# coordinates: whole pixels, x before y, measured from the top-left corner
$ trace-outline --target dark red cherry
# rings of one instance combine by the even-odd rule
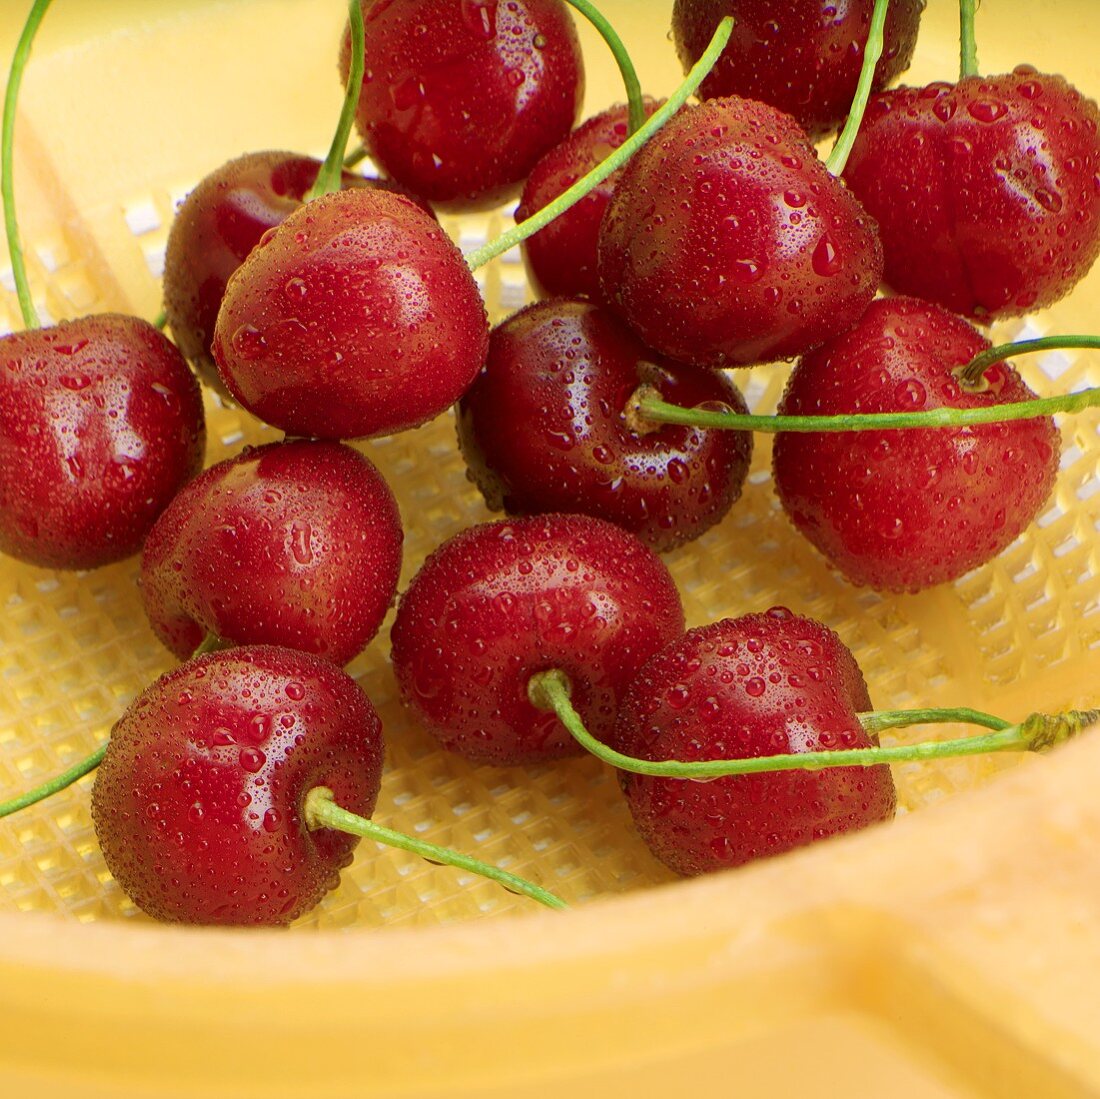
[[[137,553],[157,516],[185,483],[201,469],[205,447],[204,414],[199,386],[176,347],[151,325],[135,317],[105,314],[7,335],[0,342],[0,552],[48,568],[87,569],[118,561]]]
[[[141,582],[145,610],[158,637],[181,659],[191,654],[207,634],[239,644],[270,643],[310,652],[342,666],[361,651],[377,631],[394,598],[401,564],[402,528],[394,496],[376,468],[361,454],[342,443],[296,440],[248,450],[205,471],[176,497],[154,526],[143,551]]]
[[[313,907],[337,884],[340,870],[350,863],[356,838],[326,829],[310,831],[302,818],[305,795],[316,786],[331,788],[339,805],[365,817],[372,812],[379,789],[383,754],[381,726],[373,707],[355,681],[333,665],[306,654],[267,645],[219,652],[197,658],[166,674],[141,694],[116,724],[92,791],[92,817],[107,867],[134,904],[158,920],[203,924],[284,925]]]
[[[619,752],[649,760],[739,759],[778,754],[867,747],[873,743],[855,715],[872,709],[865,682],[852,654],[831,629],[775,607],[768,612],[731,619],[690,630],[647,663],[624,697],[611,743]],[[892,818],[897,798],[888,766],[777,772],[723,777],[703,782],[619,772],[621,784],[639,832],[656,857],[679,874],[694,875],[734,866]]]
[[[885,255],[885,280],[894,290],[931,300],[963,315],[987,320],[1046,307],[1063,296],[1085,275],[1100,252],[1100,108],[1061,78],[1022,65],[1009,75],[964,78],[957,85],[935,84],[922,88],[900,88],[872,98],[844,174],[848,184],[879,223]]]
[[[819,162],[814,148],[792,118],[764,104],[731,98],[713,100],[682,111],[628,163],[605,214],[599,242],[599,273],[606,297],[648,345],[677,360],[712,366],[742,365],[794,356],[851,327],[870,303],[881,277],[882,255],[876,228],[854,198]]]
[[[791,521],[850,581],[882,590],[913,592],[957,578],[1000,553],[1032,521],[1049,496],[1058,469],[1059,436],[1051,417],[965,427],[777,435],[773,454],[776,491]],[[779,409],[782,413],[816,415],[857,412],[916,411],[947,407],[970,408],[1031,399],[1035,396],[1008,363],[998,363],[985,370],[986,388],[977,393],[962,387],[954,372],[991,344],[969,324],[939,307],[912,298],[876,300],[855,329],[802,358],[792,373]]]
[[[226,163],[204,178],[189,194],[177,211],[167,242],[163,286],[166,313],[173,337],[205,383],[227,394],[210,351],[216,320],[229,278],[259,242],[266,231],[277,226],[299,208],[316,179],[321,161],[287,152],[270,151],[248,154]],[[357,187],[395,190],[418,202],[414,195],[390,182],[343,173],[343,188]]]
[[[672,16],[672,37],[685,74],[704,52],[721,18],[731,14],[735,19],[731,39],[701,86],[701,97],[710,98],[734,95],[766,102],[792,115],[816,140],[835,128],[848,114],[859,78],[874,4],[873,0],[783,0],[676,0]],[[873,88],[878,91],[910,66],[925,0],[892,0],[887,10],[882,57],[876,65]]]
[[[458,439],[472,477],[492,508],[514,514],[580,512],[613,521],[661,552],[696,537],[721,519],[741,493],[752,450],[752,434],[641,422],[630,411],[631,399],[642,384],[654,387],[665,401],[689,407],[703,405],[748,411],[738,389],[723,374],[673,362],[649,350],[610,312],[594,304],[553,300],[532,305],[501,324],[492,333],[486,367],[458,404]]]
[[[266,236],[230,279],[218,318],[213,349],[222,376],[233,397],[262,420],[293,435],[344,439],[392,433],[424,423],[452,405],[472,380],[484,360],[489,326],[478,288],[459,251],[436,222],[406,197],[378,190],[348,190],[325,195],[300,208]]]
[[[597,268],[597,245],[601,220],[621,174],[621,170],[612,173],[577,203],[520,245],[531,286],[539,296],[584,297],[598,300],[602,297]],[[539,160],[527,178],[515,217],[517,222],[525,221],[569,188],[621,146],[628,137],[628,106],[616,105],[586,121]],[[647,97],[644,103],[647,118],[662,104]]]
[[[576,120],[585,87],[579,41],[566,3],[552,0],[361,0],[365,22],[365,73],[356,116],[357,127],[372,158],[386,174],[436,204],[459,210],[490,208],[515,195],[538,158],[568,135]],[[349,74],[350,32],[344,32],[339,66],[345,84]]]
[[[622,692],[645,660],[683,631],[683,613],[676,587],[661,560],[632,535],[605,521],[574,515],[554,515],[484,524],[461,532],[431,554],[401,599],[392,632],[392,660],[403,700],[420,723],[447,748],[475,761],[502,765],[536,763],[582,751],[552,713],[537,709],[528,700],[527,685],[533,673],[560,667],[572,679],[574,705],[594,735],[609,734]]]

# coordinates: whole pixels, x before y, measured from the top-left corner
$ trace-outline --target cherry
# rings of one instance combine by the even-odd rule
[[[736,96],[766,102],[792,115],[815,140],[834,130],[848,112],[859,79],[874,0],[853,0],[839,5],[835,0],[789,0],[781,5],[768,0],[676,0],[672,15],[672,38],[685,71],[700,57],[721,17],[731,14],[735,20],[732,38],[701,88],[701,98]],[[925,0],[893,0],[886,15],[884,52],[875,69],[873,87],[878,91],[910,66]]]
[[[205,447],[205,427],[200,388],[177,349],[153,326],[135,317],[105,314],[7,335],[0,340],[0,481],[0,551],[37,566],[85,570],[121,560],[138,552],[153,522],[181,487],[201,469]]]
[[[619,751],[648,760],[711,760],[863,747],[873,743],[855,715],[871,708],[864,679],[853,656],[831,629],[781,608],[692,629],[648,661],[623,697],[612,737],[603,737]],[[693,875],[734,866],[893,817],[897,797],[888,767],[880,765],[730,776],[704,782],[619,772],[621,784],[639,832],[656,857],[679,874]]]
[[[647,344],[674,359],[713,366],[728,366],[791,357],[851,327],[871,301],[881,276],[882,254],[874,224],[847,190],[818,162],[815,150],[794,120],[773,108],[747,100],[717,99],[682,111],[627,166],[605,214],[599,241],[599,274],[608,299]]]
[[[751,434],[652,424],[630,417],[631,398],[641,385],[650,386],[671,402],[689,406],[708,405],[746,412],[740,392],[721,374],[679,364],[650,352],[614,315],[594,304],[553,300],[530,306],[499,325],[492,334],[485,368],[458,404],[458,439],[470,472],[490,507],[514,514],[580,512],[616,522],[659,552],[693,539],[721,519],[741,493],[751,454]]]
[[[526,694],[531,675],[549,667],[565,668],[575,685],[577,705],[594,730],[609,732],[621,693],[643,662],[683,630],[683,614],[677,589],[661,560],[632,535],[605,521],[578,515],[553,515],[484,524],[461,532],[430,555],[400,601],[392,632],[392,661],[403,700],[421,724],[447,748],[477,762],[510,765],[554,759],[580,750],[557,718],[533,707]]]
[[[399,0],[360,0],[365,22],[365,69],[355,122],[367,149],[384,173],[438,205],[465,210],[494,207],[514,195],[539,157],[568,134],[576,119],[584,89],[583,67],[578,38],[566,5],[559,0]],[[346,82],[350,61],[350,33],[344,33],[340,57],[341,72]]]
[[[851,581],[879,589],[912,592],[956,578],[1000,553],[1033,519],[1049,495],[1058,468],[1059,436],[1049,416],[965,427],[861,432],[847,435],[779,433],[773,454],[776,491],[792,523]],[[934,305],[906,298],[876,300],[853,330],[803,357],[791,375],[779,413],[818,415],[979,407],[1026,400],[1034,396],[1009,364],[1000,362],[985,368],[981,389],[967,388],[957,371],[990,344],[967,322]]]
[[[450,406],[470,383],[484,359],[489,327],[479,290],[460,253],[432,218],[406,197],[377,190],[348,190],[324,195],[303,206],[265,236],[229,281],[217,323],[212,351],[232,397],[267,423],[292,434],[325,438],[350,438],[391,433],[421,424]]]
[[[575,205],[544,228],[523,242],[521,248],[530,285],[539,296],[587,297],[598,300],[602,297],[597,268],[597,246],[600,223],[622,170],[612,173]],[[628,105],[614,106],[589,119],[543,156],[531,171],[526,181],[515,217],[521,223],[543,208],[623,144],[628,135]],[[644,104],[645,116],[650,117],[660,104],[646,97]]]
[[[964,315],[987,320],[1046,307],[1066,294],[1088,271],[1100,251],[1100,109],[1059,76],[1040,74],[1027,65],[1005,75],[963,78],[955,85],[937,83],[921,88],[900,88],[872,98],[845,171],[846,181],[881,227],[887,283],[896,291],[923,297]]]
[[[210,351],[216,319],[229,278],[252,251],[266,231],[277,226],[302,205],[315,182],[322,162],[307,157],[276,150],[248,154],[226,163],[205,177],[189,194],[178,209],[167,242],[163,286],[167,320],[180,349],[206,383],[227,395]],[[417,197],[389,181],[364,178],[345,171],[341,180],[344,188],[380,188],[404,194],[418,203]]]
[[[143,552],[141,581],[144,606],[158,638],[180,659],[189,656],[207,634],[239,644],[271,643],[310,652],[342,666],[360,652],[377,631],[394,598],[401,562],[402,527],[394,496],[370,460],[342,443],[297,441],[250,449],[205,471],[176,497],[153,527]]]
[[[343,806],[368,817],[379,792],[383,755],[381,725],[369,700],[353,680],[331,664],[308,655],[260,645],[202,656],[166,674],[136,699],[116,725],[92,789],[92,816],[107,866],[124,891],[145,912],[160,920],[224,924],[285,924],[314,906],[337,883],[340,869],[349,864],[356,841],[343,833],[309,830],[304,819],[305,797],[316,786],[330,788]]]

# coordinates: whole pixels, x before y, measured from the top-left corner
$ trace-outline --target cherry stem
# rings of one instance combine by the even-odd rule
[[[441,847],[385,827],[342,808],[335,802],[333,792],[328,788],[320,786],[310,790],[305,798],[304,816],[308,829],[313,830],[327,828],[374,840],[383,844],[416,854],[430,861],[463,869],[497,882],[510,891],[526,896],[550,908],[565,909],[568,905],[554,894],[523,878],[448,848]]]
[[[628,103],[628,134],[633,134],[639,129],[645,120],[644,106],[638,77],[629,53],[617,32],[604,15],[588,0],[566,0],[569,4],[586,17],[604,39],[615,59],[624,82]]]
[[[40,320],[35,309],[27,277],[25,258],[17,223],[14,194],[14,171],[13,160],[16,105],[24,71],[30,55],[35,35],[52,0],[35,0],[15,49],[5,94],[0,135],[0,194],[3,204],[4,222],[16,291],[24,324],[28,330],[40,327]]]
[[[359,145],[354,149],[344,158],[343,165],[344,169],[350,169],[355,167],[368,157],[368,152],[365,145]]]
[[[871,92],[876,68],[884,47],[884,28],[889,0],[875,0],[860,74],[849,115],[841,132],[825,163],[827,170],[835,176],[841,175],[856,139]]]
[[[1100,336],[1090,335],[1058,335],[998,345],[980,353],[969,363],[955,372],[961,383],[966,387],[975,388],[981,385],[985,370],[991,365],[1004,359],[1009,356],[1053,349],[1100,349]]]
[[[350,66],[344,101],[335,135],[326,158],[311,189],[307,192],[306,201],[340,190],[346,150],[361,90],[365,66],[365,38],[362,9],[359,0],[349,0],[349,17],[351,38]]]
[[[976,76],[979,72],[975,33],[975,20],[977,0],[960,0],[960,77]]]
[[[831,767],[864,766],[1011,751],[1045,751],[1073,737],[1100,718],[1100,710],[1072,711],[1057,715],[1033,714],[1019,724],[1007,725],[992,733],[950,740],[898,746],[832,750],[708,761],[644,760],[618,753],[589,734],[570,701],[570,684],[567,675],[557,668],[535,674],[528,683],[528,697],[537,708],[553,711],[572,736],[589,752],[620,770],[644,775],[699,780],[733,775],[794,770],[817,770]],[[947,709],[940,711],[945,721],[967,721],[975,711]],[[860,714],[859,719],[864,725],[873,723],[876,714]],[[898,711],[887,714],[892,728],[900,724]],[[990,715],[981,715],[986,725],[1000,721]],[[933,719],[922,716],[909,723],[919,723]],[[912,711],[921,716],[935,711]]]
[[[162,332],[165,330],[167,323],[167,313],[162,309],[156,316],[152,322],[153,326]]]
[[[470,254],[466,259],[471,270],[476,270],[540,230],[583,198],[599,183],[627,162],[640,147],[672,117],[693,93],[713,66],[729,38],[733,27],[733,19],[727,15],[719,24],[707,49],[682,83],[663,106],[652,115],[642,126],[595,168],[535,214]]]

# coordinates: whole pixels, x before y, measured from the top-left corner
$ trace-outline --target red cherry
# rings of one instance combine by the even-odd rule
[[[180,493],[156,523],[143,550],[141,583],[145,608],[157,636],[180,658],[191,655],[207,633],[238,644],[270,643],[310,652],[342,666],[358,654],[375,634],[394,598],[401,563],[402,527],[394,496],[374,466],[359,453],[339,443],[298,441],[250,449],[207,470]]]
[[[352,836],[325,829],[310,832],[303,821],[304,796],[317,785],[331,788],[341,806],[367,817],[372,812],[379,789],[383,753],[380,721],[356,682],[332,664],[302,653],[264,645],[203,655],[166,674],[138,697],[115,726],[92,792],[92,815],[106,864],[121,887],[142,910],[160,920],[210,924],[286,924],[311,908],[335,885],[357,842]]]
[[[602,298],[597,269],[597,244],[601,220],[620,177],[621,170],[612,173],[572,207],[520,245],[531,286],[539,296]],[[520,224],[545,207],[620,147],[628,137],[628,106],[616,105],[588,120],[540,159],[528,176],[515,217]],[[662,105],[648,97],[643,101],[646,118]]]
[[[1015,315],[1050,305],[1068,292],[1088,271],[1100,251],[1100,108],[1062,79],[1022,65],[1009,75],[963,78],[957,85],[935,84],[922,88],[900,88],[872,98],[844,174],[848,184],[879,223],[885,254],[885,280],[898,292],[916,295],[968,316],[985,319]]]
[[[535,763],[582,751],[554,715],[535,708],[526,696],[532,674],[555,666],[565,671],[573,682],[573,703],[595,735],[610,732],[621,693],[645,660],[683,630],[683,612],[675,585],[663,563],[635,537],[609,523],[584,516],[556,515],[484,524],[461,532],[430,555],[402,598],[392,632],[394,669],[404,703],[444,747],[475,761],[502,765]]]
[[[689,407],[710,404],[741,412],[748,411],[738,389],[721,374],[675,363],[650,351],[607,310],[584,302],[548,301],[528,307],[493,330],[486,367],[458,404],[458,439],[472,476],[491,507],[517,514],[580,512],[613,521],[661,552],[696,537],[721,519],[739,496],[748,468],[753,442],[750,433],[653,424],[648,428],[623,416],[640,385],[652,385],[666,401]]]
[[[204,414],[199,386],[176,347],[151,325],[135,317],[104,314],[11,334],[0,341],[0,551],[29,563],[49,568],[88,569],[121,560],[137,552],[156,518],[185,482],[201,470],[205,446]]]
[[[1049,496],[1058,467],[1059,437],[1051,417],[975,426],[830,434],[778,434],[773,452],[776,490],[791,521],[850,581],[883,590],[912,592],[954,579],[999,554],[1033,519]],[[781,413],[814,415],[974,407],[1032,399],[1034,395],[1009,364],[999,362],[985,371],[986,388],[978,393],[962,387],[953,372],[991,344],[965,321],[934,305],[910,298],[876,300],[855,329],[802,358],[792,374],[780,405]]]
[[[566,137],[576,120],[585,86],[580,46],[567,6],[559,0],[372,0],[361,0],[365,23],[365,72],[355,123],[371,156],[386,174],[437,204],[464,210],[494,207],[517,193],[525,177],[542,154]],[[346,84],[350,66],[350,32],[345,32],[340,53],[340,74]]]
[[[718,99],[681,111],[627,166],[604,217],[599,244],[599,276],[608,299],[648,345],[678,360],[712,366],[740,365],[794,356],[851,327],[872,300],[881,275],[882,256],[875,225],[845,188],[824,168],[803,132],[788,115],[749,100]]]
[[[771,0],[676,0],[672,16],[672,37],[686,73],[706,49],[720,20],[730,14],[735,20],[731,39],[701,86],[701,99],[736,95],[766,102],[792,115],[816,140],[837,127],[849,111],[859,78],[874,4],[872,0],[786,0],[780,5]],[[893,0],[886,14],[883,54],[875,69],[873,88],[878,91],[910,66],[925,0]]]
[[[855,716],[872,708],[866,686],[854,658],[835,633],[818,623],[775,607],[767,613],[747,615],[690,630],[647,663],[624,696],[611,745],[622,753],[649,760],[734,759],[822,750],[869,747],[873,742]],[[680,874],[693,875],[742,864],[893,817],[897,797],[888,766],[879,765],[729,776],[704,782],[620,773],[620,781],[639,832],[658,859]]]
[[[213,349],[221,374],[234,398],[264,421],[294,435],[328,438],[350,438],[392,433],[424,423],[451,405],[470,383],[484,360],[489,326],[477,285],[458,250],[435,221],[407,198],[377,190],[349,190],[326,195],[308,203],[267,234],[229,281],[217,323]]]
[[[316,179],[321,161],[291,153],[269,151],[249,154],[226,163],[207,176],[191,191],[178,210],[167,241],[163,287],[167,319],[174,338],[185,356],[195,367],[204,381],[227,395],[210,351],[216,320],[229,278],[252,251],[266,231],[277,226],[300,207]],[[400,192],[416,202],[420,201],[394,183],[343,173],[343,187],[378,188]]]

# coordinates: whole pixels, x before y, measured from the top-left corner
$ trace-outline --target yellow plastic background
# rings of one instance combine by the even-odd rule
[[[472,767],[445,755],[396,708],[385,632],[350,668],[381,709],[391,747],[378,820],[478,854],[548,884],[578,907],[566,915],[547,914],[491,885],[364,842],[339,891],[289,933],[231,933],[158,927],[134,910],[107,875],[90,825],[87,782],[0,825],[0,1094],[37,1096],[512,1096],[698,1093],[750,1095],[1071,1096],[1100,1094],[1099,736],[1040,759],[968,761],[896,769],[904,814],[895,824],[725,876],[675,885],[635,837],[612,774],[590,759],[524,771]],[[323,152],[339,105],[334,47],[342,15],[340,0],[59,0],[45,22],[24,87],[17,140],[19,207],[39,309],[53,319],[106,308],[156,314],[160,265],[173,206],[205,171],[240,152],[270,147]],[[745,497],[721,527],[668,558],[693,624],[779,602],[828,621],[857,653],[879,706],[969,704],[1019,718],[1031,710],[1100,703],[1100,442],[1096,412],[1065,420],[1063,469],[1053,498],[1036,524],[997,561],[944,588],[907,598],[884,597],[845,586],[788,527],[769,488],[769,442],[761,437]],[[0,562],[0,798],[35,784],[90,751],[137,691],[172,664],[142,618],[132,561],[87,575],[53,573]],[[417,432],[364,446],[396,488],[407,525],[405,580],[439,541],[488,514],[465,478],[448,416]],[[1099,93],[1096,0],[1002,0],[985,4],[979,19],[980,61],[987,72],[1028,60]],[[630,44],[648,91],[669,91],[679,74],[665,34],[670,2],[609,0],[603,6]],[[950,79],[956,70],[955,3],[931,0],[910,80]],[[998,336],[1097,329],[1100,271],[1048,314],[999,327]],[[1053,353],[1021,364],[1041,393],[1100,382],[1100,356]],[[208,399],[210,463],[272,433]],[[484,292],[495,320],[527,300],[521,265],[511,255],[484,272]],[[590,112],[620,95],[614,67],[585,27]],[[754,407],[774,405],[786,371],[780,367],[738,374]],[[447,222],[466,248],[497,232],[506,219],[496,214]],[[0,46],[6,59],[29,3],[0,5]],[[6,274],[0,324],[20,323]]]

